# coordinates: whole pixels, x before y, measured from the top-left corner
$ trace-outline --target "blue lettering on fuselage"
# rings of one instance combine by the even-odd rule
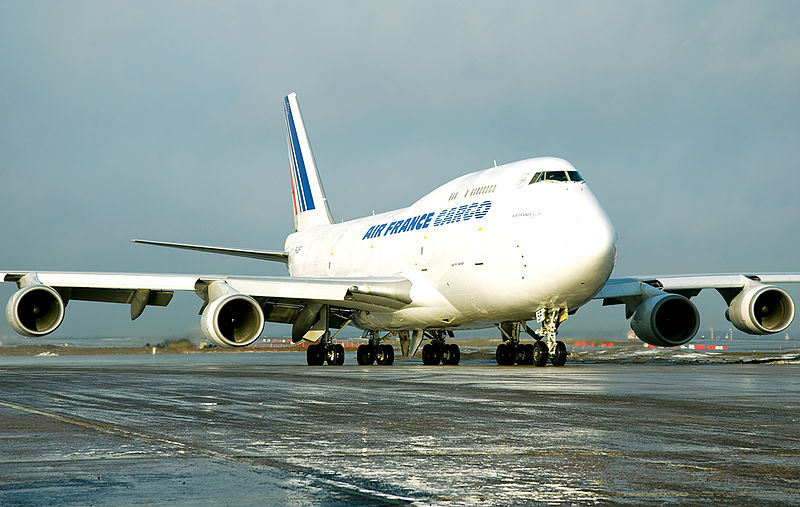
[[[488,213],[491,207],[491,201],[484,201],[480,203],[476,202],[467,205],[463,205],[442,210],[438,213],[432,212],[386,223],[370,226],[361,239],[364,240],[416,230],[428,228],[431,224],[435,227],[447,224],[474,219],[481,219]]]

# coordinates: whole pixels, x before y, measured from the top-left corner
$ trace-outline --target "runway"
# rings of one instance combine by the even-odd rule
[[[306,367],[303,355],[296,353],[208,354],[0,358],[0,502],[4,504],[297,504],[517,504],[609,502],[633,504],[691,503],[762,504],[800,504],[800,364],[568,364],[565,368],[499,367],[483,360],[452,367],[429,367],[402,361],[391,367]]]

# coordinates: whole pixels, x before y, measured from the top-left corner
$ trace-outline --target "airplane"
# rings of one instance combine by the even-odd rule
[[[699,329],[699,312],[690,299],[704,289],[716,289],[727,303],[726,317],[738,330],[755,335],[779,333],[790,325],[796,312],[790,294],[773,284],[800,282],[800,273],[749,273],[611,278],[617,251],[617,235],[611,221],[576,168],[564,159],[551,157],[532,158],[473,172],[443,184],[405,208],[338,223],[332,219],[295,92],[284,98],[295,232],[287,237],[282,251],[251,250],[135,239],[139,243],[284,263],[290,276],[276,277],[54,272],[23,270],[0,272],[3,281],[17,283],[18,289],[7,303],[6,318],[17,334],[39,338],[59,328],[70,300],[129,303],[131,319],[137,319],[148,306],[167,306],[175,291],[194,291],[201,300],[201,327],[206,338],[223,347],[246,347],[259,339],[266,322],[292,324],[292,342],[307,341],[307,365],[343,365],[344,347],[334,339],[349,325],[360,328],[368,341],[357,348],[358,365],[393,365],[394,349],[386,340],[398,336],[403,355],[414,355],[425,340],[421,353],[423,365],[457,365],[460,361],[460,347],[451,341],[455,330],[497,328],[502,339],[495,352],[498,365],[564,366],[568,353],[565,344],[557,339],[558,326],[595,298],[605,305],[623,305],[631,327],[642,341],[658,347],[674,347],[690,342]],[[534,321],[540,326],[534,330],[527,323]],[[523,333],[533,340],[523,344]]]

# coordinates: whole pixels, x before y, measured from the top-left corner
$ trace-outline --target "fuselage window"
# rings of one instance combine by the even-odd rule
[[[491,185],[487,186],[479,187],[472,189],[468,194],[469,196],[473,195],[485,193],[490,193],[495,191],[496,187],[496,185]]]

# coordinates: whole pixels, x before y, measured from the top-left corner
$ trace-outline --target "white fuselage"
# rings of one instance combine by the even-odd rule
[[[475,172],[446,183],[407,208],[337,224],[322,225],[289,235],[285,243],[290,274],[297,277],[403,276],[412,282],[411,305],[388,313],[359,312],[353,324],[365,329],[482,328],[506,321],[528,321],[542,308],[577,309],[597,294],[609,278],[615,262],[616,234],[606,214],[584,181],[541,181],[531,185],[532,176],[541,171],[576,171],[567,161],[555,158],[535,158]]]

